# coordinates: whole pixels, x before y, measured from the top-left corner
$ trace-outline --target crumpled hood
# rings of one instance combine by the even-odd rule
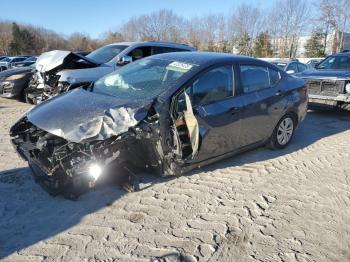
[[[98,66],[99,64],[92,60],[86,57],[76,53],[70,51],[66,51],[56,50],[54,51],[46,52],[39,56],[39,57],[36,62],[36,70],[40,72],[46,72],[54,69],[65,63],[65,61],[70,60],[68,59],[84,60],[91,64]]]
[[[343,70],[323,69],[316,69],[314,70],[308,70],[296,75],[299,77],[307,79],[309,78],[316,79],[332,79],[339,78],[343,79],[346,78],[350,78],[350,70]]]
[[[86,139],[103,140],[112,136],[116,136],[127,131],[129,128],[134,126],[146,117],[148,111],[153,101],[145,101],[139,102],[128,100],[122,100],[111,96],[95,93],[79,88],[56,97],[37,106],[27,114],[27,118],[31,123],[48,132],[63,138],[69,141],[79,143]]]

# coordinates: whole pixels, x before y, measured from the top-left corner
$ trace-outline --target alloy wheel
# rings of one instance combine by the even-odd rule
[[[294,129],[294,125],[293,121],[290,117],[286,117],[286,118],[282,120],[278,128],[277,133],[277,140],[280,145],[286,145],[290,140],[293,134]]]

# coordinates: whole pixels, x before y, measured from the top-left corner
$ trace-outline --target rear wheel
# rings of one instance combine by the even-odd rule
[[[350,103],[344,103],[338,106],[343,110],[348,111],[350,111]]]
[[[289,114],[287,114],[280,120],[274,130],[272,135],[270,139],[269,147],[273,149],[282,149],[286,147],[290,142],[294,134],[295,126],[296,126],[296,122],[293,116]]]

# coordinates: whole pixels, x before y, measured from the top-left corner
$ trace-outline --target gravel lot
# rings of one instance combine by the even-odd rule
[[[57,197],[51,197],[33,182],[27,165],[15,153],[9,141],[8,129],[30,107],[17,101],[0,99],[0,260],[7,261],[239,261],[350,261],[350,113],[330,111],[326,112],[310,112],[288,148],[281,151],[273,151],[263,148],[220,162],[179,178],[163,179],[143,174],[143,190],[130,194],[114,186],[106,186],[84,195],[76,202]]]

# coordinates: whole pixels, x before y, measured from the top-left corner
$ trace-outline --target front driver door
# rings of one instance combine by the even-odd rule
[[[238,97],[235,97],[235,71],[233,65],[225,65],[210,69],[199,76],[185,91],[189,96],[191,100],[194,115],[197,119],[199,131],[199,143],[197,155],[194,157],[193,162],[198,162],[227,153],[239,147],[239,139],[241,128],[242,100]],[[184,99],[179,99],[179,101],[184,101]]]

